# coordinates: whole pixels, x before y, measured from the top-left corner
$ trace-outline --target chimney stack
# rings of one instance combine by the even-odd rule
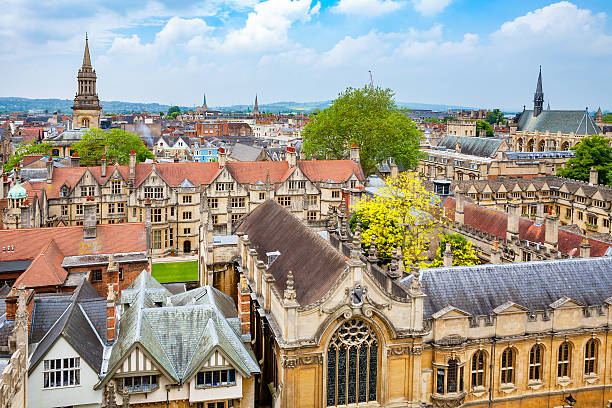
[[[49,157],[46,164],[47,174],[47,184],[51,184],[52,183],[53,171],[54,168],[53,159],[50,155]]]
[[[93,197],[88,196],[84,205],[84,218],[83,225],[84,239],[96,239],[97,209],[97,204]]]
[[[115,293],[112,284],[108,284],[107,307],[106,306],[107,324],[107,343],[111,344],[115,341],[116,327],[116,316]]]
[[[544,216],[545,218],[544,210],[544,206],[543,202],[539,201],[538,201],[536,205],[536,213],[535,224],[539,225],[543,225],[544,223]]]
[[[445,249],[443,253],[443,263],[444,267],[452,267],[453,265],[453,254],[451,248],[451,244],[452,243],[448,242],[445,245]]]
[[[218,159],[219,167],[220,169],[224,167],[226,163],[226,159],[227,157],[225,148],[221,147],[218,150]]]
[[[499,248],[499,242],[497,239],[494,241],[493,248],[491,254],[490,264],[498,264],[502,262],[501,259],[501,251]]]
[[[393,159],[391,159],[390,170],[390,175],[392,178],[396,178],[399,174],[399,170],[398,167]]]
[[[152,232],[152,221],[151,206],[151,202],[150,198],[147,198],[145,202],[145,229],[147,244],[147,249],[150,253],[151,250]],[[178,218],[178,213],[177,216]]]
[[[286,154],[289,167],[292,168],[296,166],[296,155],[295,148],[293,147],[287,147],[286,149],[287,153]]]
[[[354,162],[359,164],[360,162],[360,148],[354,144],[351,143],[350,154],[350,160],[354,161]]]
[[[136,155],[135,150],[131,150],[129,156],[129,183],[132,187],[134,186],[135,178],[136,157]]]
[[[101,177],[104,178],[106,177],[106,159],[104,154],[101,159]]]
[[[557,250],[558,244],[558,227],[557,218],[550,215],[545,216],[545,245],[551,249]]]
[[[78,167],[80,166],[79,157],[78,153],[74,152],[76,153],[72,153],[70,163],[72,168],[73,167]]]
[[[508,204],[507,232],[506,239],[509,241],[513,239],[518,239],[519,235],[519,215],[520,207],[516,204]]]
[[[241,323],[241,332],[243,335],[251,333],[251,324],[250,320],[251,316],[251,303],[250,290],[247,284],[247,280],[244,274],[240,274],[240,277],[238,285],[238,312]]]
[[[590,258],[591,256],[591,246],[588,241],[586,237],[584,237],[580,246],[579,258]]]
[[[459,192],[458,191],[455,195],[456,204],[455,213],[455,221],[459,223],[460,224],[464,224],[464,213],[465,197],[463,193]]]
[[[598,184],[598,170],[593,167],[590,170],[589,179],[589,183],[594,186]]]

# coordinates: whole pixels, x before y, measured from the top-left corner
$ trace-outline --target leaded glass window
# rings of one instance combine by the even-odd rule
[[[597,357],[598,345],[597,340],[592,339],[587,342],[585,349],[585,369],[584,374],[586,375],[595,374],[597,371],[597,367],[596,363]]]
[[[453,359],[448,362],[447,388],[447,392],[450,393],[457,392],[457,360]]]
[[[361,402],[376,401],[377,393],[377,380],[378,362],[377,355],[378,351],[376,334],[369,325],[359,319],[352,319],[347,321],[334,333],[328,349],[327,358],[327,406],[331,406],[353,404]]]
[[[507,348],[502,352],[501,363],[501,384],[507,384],[514,383],[514,362],[515,358],[513,349]]]
[[[569,342],[563,342],[559,348],[558,357],[558,370],[557,377],[570,377],[570,365],[571,351],[571,347]]]
[[[537,344],[532,347],[530,351],[529,362],[529,380],[534,381],[542,381],[542,368],[543,346]]]
[[[483,350],[479,350],[473,355],[472,360],[472,385],[471,383],[472,388],[476,387],[480,387],[484,386],[485,362],[485,355]]]

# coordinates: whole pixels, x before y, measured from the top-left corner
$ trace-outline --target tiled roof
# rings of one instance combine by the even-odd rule
[[[484,157],[493,157],[503,142],[501,139],[493,138],[469,137],[459,136],[461,154]],[[452,135],[447,135],[439,142],[438,147],[445,147],[446,149],[455,150],[458,136]]]
[[[553,303],[564,296],[589,306],[602,305],[612,294],[612,280],[609,275],[612,268],[612,257],[599,258],[577,259],[516,263],[493,264],[444,268],[422,269],[421,274],[422,290],[427,296],[424,302],[424,314],[425,318],[448,306],[454,306],[475,316],[492,314],[493,310],[506,302],[511,301],[532,311],[544,311]],[[412,275],[401,281],[408,285]]]
[[[533,116],[533,110],[526,110],[521,114],[518,124],[518,130],[523,131],[532,132],[536,131],[543,132],[557,133],[558,131],[564,134],[572,133],[583,135],[599,134],[601,131],[594,121],[590,114],[585,110],[544,110],[536,117]]]
[[[232,146],[229,157],[235,160],[243,162],[253,161],[257,160],[262,153],[263,148],[254,147],[246,144],[241,143],[237,143]]]
[[[65,256],[92,254],[110,254],[130,252],[146,251],[146,239],[144,223],[121,223],[119,224],[101,224],[96,227],[96,238],[85,240],[82,226],[32,228],[22,229],[0,230],[0,242],[2,246],[9,246],[14,249],[0,253],[0,262],[7,261],[34,259],[41,252],[52,238],[59,250]]]
[[[366,180],[365,179],[360,165],[350,160],[306,160],[304,161],[298,161],[298,166],[303,173],[313,182],[326,182],[330,180],[336,183],[346,182],[354,173],[360,181]]]
[[[464,203],[464,223],[465,225],[493,235],[503,240],[507,239],[506,238],[508,219],[508,214],[504,212],[480,206],[470,203]],[[579,255],[580,245],[585,236],[565,229],[562,226],[558,231],[558,250],[563,253],[568,255],[575,256]],[[520,217],[519,220],[519,239],[526,240],[543,244],[545,240],[545,225],[538,225],[532,220]],[[599,240],[587,237],[588,242],[591,246],[591,257],[602,257],[612,245]],[[456,200],[449,196],[442,205],[446,210],[446,216],[453,221],[455,220],[455,212]]]
[[[271,184],[272,183],[279,183],[285,180],[288,174],[289,166],[286,161],[281,161],[277,162],[273,161],[261,161],[257,162],[229,162],[225,164],[230,173],[239,183],[250,184],[256,183],[257,181],[265,182],[269,174]]]
[[[250,213],[237,228],[237,232],[241,232],[247,235],[251,243],[251,247],[257,251],[259,259],[267,263],[267,252],[279,251],[280,255],[268,267],[268,271],[275,279],[274,284],[281,294],[286,288],[287,275],[290,270],[294,275],[294,285],[297,295],[297,301],[304,307],[322,298],[331,288],[346,267],[345,258],[327,242],[274,200],[268,200]]]
[[[61,265],[64,255],[59,248],[53,239],[51,239],[29,266],[17,279],[14,286],[17,287],[23,285],[28,288],[52,286],[59,286],[64,282],[68,273]]]

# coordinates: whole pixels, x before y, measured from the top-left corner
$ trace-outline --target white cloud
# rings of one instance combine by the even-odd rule
[[[374,17],[396,11],[403,7],[403,3],[391,0],[340,0],[338,4],[332,8],[332,11],[339,13]]]
[[[373,66],[377,61],[381,57],[389,50],[391,44],[375,31],[372,31],[366,35],[355,38],[348,36],[336,43],[332,48],[321,55],[321,63],[325,66],[336,66],[350,64],[350,65]]]
[[[437,14],[443,11],[453,0],[413,0],[415,10],[423,15],[428,16],[432,16]]]
[[[266,0],[256,5],[253,12],[249,13],[244,27],[240,29],[231,31],[227,34],[224,45],[224,51],[234,52],[237,51],[247,51],[251,52],[285,46],[288,42],[288,31],[294,22],[299,20],[304,21],[308,21],[311,17],[309,13],[310,10],[311,0]]]

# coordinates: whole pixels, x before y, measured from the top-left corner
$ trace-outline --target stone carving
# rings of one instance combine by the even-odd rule
[[[310,355],[294,356],[288,357],[284,357],[282,363],[283,367],[288,368],[295,368],[298,366],[307,365],[311,365],[315,364],[319,365],[323,364],[323,356],[320,354],[314,354]]]

